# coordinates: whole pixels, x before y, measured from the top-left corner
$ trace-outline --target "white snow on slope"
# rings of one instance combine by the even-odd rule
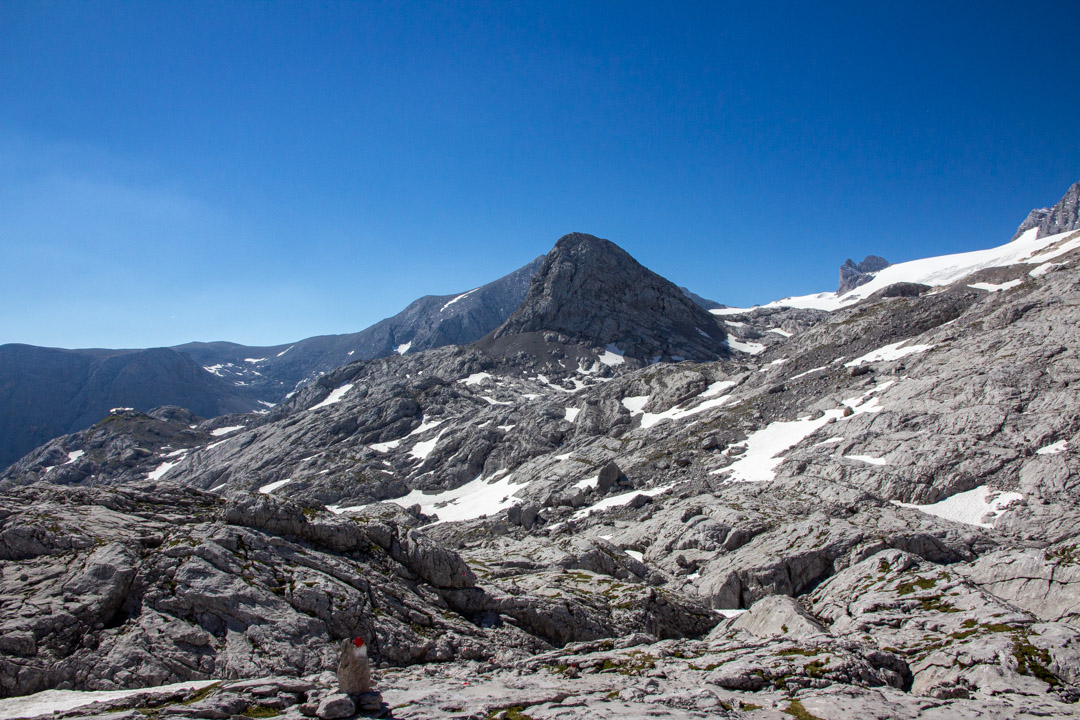
[[[95,703],[114,701],[137,695],[199,689],[221,681],[219,680],[201,680],[181,682],[163,686],[126,690],[94,691],[48,690],[29,695],[5,698],[0,706],[0,720],[31,717],[57,712],[63,712]]]
[[[434,428],[441,424],[443,420],[426,421],[422,420],[421,424],[407,435],[401,438],[381,443],[374,443],[369,446],[381,453],[397,447],[402,441],[410,437],[417,435]]]
[[[643,552],[626,549],[623,552],[639,562],[643,562]]]
[[[719,395],[728,389],[732,388],[736,385],[736,381],[718,381],[711,384],[701,393],[699,397],[713,397]]]
[[[271,494],[277,489],[292,481],[290,477],[282,480],[273,482],[260,487],[257,492],[264,494]]]
[[[351,382],[335,389],[323,400],[311,408],[312,410],[327,406],[339,402],[354,386]]]
[[[712,382],[697,398],[711,398],[693,408],[683,409],[676,407],[660,413],[648,413],[643,411],[643,407],[648,403],[650,396],[646,395],[625,397],[621,400],[621,404],[629,410],[632,416],[642,414],[641,428],[649,428],[664,420],[681,420],[713,408],[724,406],[730,398],[730,395],[716,396],[735,385],[734,381],[724,381]]]
[[[490,373],[484,372],[470,374],[467,378],[458,380],[458,382],[469,386],[478,384],[493,377]]]
[[[792,448],[815,431],[829,423],[831,419],[841,420],[844,410],[837,408],[827,410],[821,418],[813,419],[808,416],[792,421],[776,421],[753,433],[745,440],[746,450],[735,462],[726,467],[714,470],[709,474],[728,474],[727,482],[766,482],[774,479],[776,469],[785,458],[780,454]],[[843,404],[853,409],[856,414],[880,411],[878,398],[872,396],[890,386],[894,381],[888,381],[872,389],[863,395],[845,400]]]
[[[642,413],[641,428],[649,428],[664,420],[681,420],[713,408],[720,407],[726,404],[731,396],[727,394],[707,400],[693,408],[683,409],[676,407],[660,413]]]
[[[729,335],[723,343],[730,349],[749,354],[754,355],[760,354],[767,349],[765,345],[757,343],[741,341]]]
[[[580,408],[566,407],[565,412],[564,419],[569,422],[573,423],[576,419],[581,410]]]
[[[223,377],[221,370],[225,367],[221,364],[216,364],[211,366],[205,366],[202,368],[206,371],[219,377]]]
[[[295,346],[290,346],[284,350],[280,352],[275,356],[280,357],[281,357],[294,347]]]
[[[780,335],[783,337],[788,338],[792,337],[792,333],[788,331],[784,330],[780,328],[770,328],[766,331]]]
[[[573,487],[583,489],[598,487],[599,478],[598,474],[590,477],[582,479],[575,483]]]
[[[1073,232],[1037,238],[1037,229],[1033,228],[1014,240],[998,247],[983,250],[932,257],[892,265],[876,273],[872,280],[842,295],[831,292],[784,298],[759,307],[769,308],[782,307],[817,309],[832,311],[851,305],[890,285],[900,282],[910,282],[933,286],[949,285],[978,270],[1021,263],[1041,264],[1080,247],[1080,235],[1053,249],[1049,247],[1063,241]],[[718,316],[748,312],[756,308],[725,308],[709,311]]]
[[[263,362],[267,359],[265,358],[244,358],[244,362],[249,363],[258,363]]]
[[[1039,265],[1028,273],[1030,277],[1040,277],[1056,267],[1064,265],[1061,263],[1057,263],[1047,262]]]
[[[798,374],[791,377],[790,380],[798,379],[813,373],[822,371],[828,369],[828,366],[819,366]]]
[[[572,515],[572,519],[577,519],[585,517],[591,512],[624,505],[628,503],[638,495],[645,495],[651,497],[664,493],[674,487],[675,483],[665,485],[651,489],[641,490],[634,490],[624,493],[606,498],[592,505],[580,509]]]
[[[245,426],[241,425],[233,426],[223,427],[212,430],[210,434],[216,437],[220,437],[234,432],[240,430],[244,429]]]
[[[179,464],[183,458],[181,458],[173,462],[164,462],[154,470],[148,473],[147,480],[156,481],[160,479],[173,467]]]
[[[1039,455],[1048,455],[1059,454],[1068,449],[1068,442],[1065,440],[1061,440],[1039,449],[1035,453]]]
[[[521,501],[512,495],[525,487],[529,483],[514,483],[510,474],[493,481],[480,477],[456,489],[432,495],[428,495],[419,490],[414,490],[407,495],[390,501],[407,508],[415,504],[420,504],[423,514],[438,514],[439,522],[446,522],[468,520],[496,513]]]
[[[993,527],[992,520],[1001,515],[1005,508],[1012,503],[1024,499],[1020,493],[991,491],[987,486],[983,485],[968,491],[955,494],[937,503],[926,505],[920,505],[891,501],[895,505],[914,509],[924,513],[952,521],[985,528]],[[984,518],[992,522],[983,522]]]
[[[610,344],[605,347],[605,351],[598,359],[600,363],[610,366],[615,366],[624,363],[624,353],[613,344]]]
[[[433,438],[426,441],[419,441],[409,450],[409,455],[415,458],[422,460],[426,459],[437,445],[443,434],[442,430]]]
[[[881,458],[865,455],[844,455],[843,458],[854,460],[873,465],[882,466],[889,464],[885,458]]]
[[[395,352],[400,355],[405,355],[411,347],[413,341],[409,341],[409,342],[401,344],[396,347]]]
[[[474,289],[461,294],[455,297],[449,301],[440,308],[440,312],[445,311],[449,307],[459,301],[475,292],[481,288],[474,288]]]
[[[909,341],[905,340],[882,347],[844,364],[845,367],[852,367],[875,362],[896,360],[914,354],[925,352],[936,346],[932,345],[913,345],[906,347],[899,347]]]
[[[68,461],[62,464],[66,465],[74,463],[84,455],[85,451],[81,450],[77,450],[68,453]]]
[[[1018,279],[1014,279],[1001,284],[995,284],[983,282],[980,282],[968,285],[968,288],[984,290],[990,292],[998,292],[1007,290],[1022,284],[1022,280]]]

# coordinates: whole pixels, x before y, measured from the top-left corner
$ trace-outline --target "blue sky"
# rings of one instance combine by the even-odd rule
[[[722,3],[540,2],[534,3],[0,2],[0,341],[69,347],[142,347],[224,339],[249,344],[276,344],[318,334],[356,331],[396,312],[420,295],[459,293],[504,274],[545,253],[564,232],[585,231],[614,240],[651,269],[707,297],[736,306],[834,288],[840,262],[874,252],[894,261],[985,247],[1006,241],[1031,207],[1052,204],[1080,174],[1080,96],[1077,91],[1079,3]]]

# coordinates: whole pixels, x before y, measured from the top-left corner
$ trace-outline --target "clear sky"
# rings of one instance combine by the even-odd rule
[[[1060,2],[555,2],[11,2],[0,0],[0,341],[69,347],[141,347],[220,339],[271,345],[314,335],[358,331],[423,295],[458,293],[501,276],[546,252],[565,232],[584,231],[613,240],[655,271],[716,301],[741,306],[835,287],[840,262],[873,253],[896,261],[1006,242],[1031,207],[1053,204],[1080,175],[1079,2]]]

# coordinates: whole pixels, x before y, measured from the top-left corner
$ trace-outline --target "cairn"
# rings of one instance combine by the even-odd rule
[[[337,669],[338,693],[326,697],[318,704],[315,715],[322,720],[334,720],[353,717],[358,714],[376,717],[383,715],[384,707],[381,693],[371,689],[371,668],[364,639],[358,637],[352,641],[342,640],[341,653]]]

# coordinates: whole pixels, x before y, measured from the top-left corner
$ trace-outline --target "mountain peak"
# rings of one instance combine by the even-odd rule
[[[1018,228],[1013,238],[1015,240],[1025,232],[1033,228],[1038,228],[1037,238],[1080,229],[1080,180],[1071,186],[1057,204],[1050,208],[1037,208],[1032,210]]]
[[[533,279],[524,302],[493,335],[495,339],[531,332],[551,331],[570,337],[574,341],[600,347],[613,345],[627,355],[641,359],[678,357],[699,360],[714,359],[726,353],[724,332],[712,315],[692,301],[674,284],[644,267],[615,243],[589,234],[576,232],[562,236],[547,256]]]

